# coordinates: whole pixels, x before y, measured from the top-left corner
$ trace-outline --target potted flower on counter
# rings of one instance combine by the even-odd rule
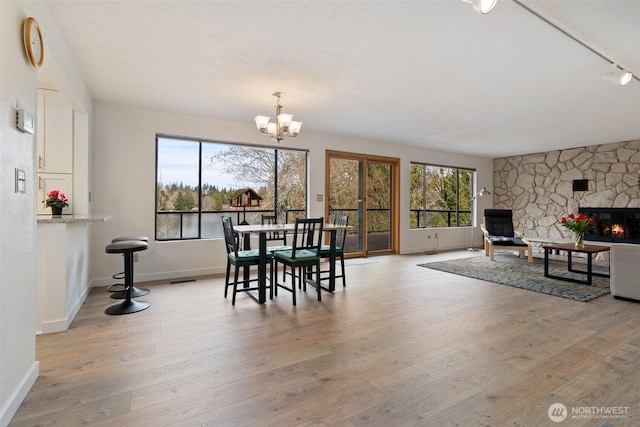
[[[47,199],[43,201],[47,207],[51,207],[52,211],[52,215],[61,215],[63,208],[68,206],[68,200],[66,196],[58,190],[51,190],[47,195]]]

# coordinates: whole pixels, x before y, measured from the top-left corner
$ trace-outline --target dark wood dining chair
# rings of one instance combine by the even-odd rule
[[[279,282],[276,274],[274,291],[277,297],[278,288],[284,289],[292,293],[293,305],[296,306],[296,277],[298,280],[298,287],[306,290],[307,281],[317,288],[317,299],[321,302],[321,294],[320,269],[322,237],[324,218],[320,218],[304,219],[300,218],[296,219],[291,250],[277,251],[273,253],[274,263],[274,267],[276,271],[279,263],[283,264],[284,269],[291,267],[292,271],[290,288],[286,284],[284,278],[282,283]],[[315,277],[315,281],[308,281],[306,276]]]
[[[239,274],[240,268],[246,268],[259,265],[259,249],[249,250],[239,250],[239,239],[233,228],[232,219],[227,216],[221,216],[227,254],[227,262],[225,282],[225,291],[224,296],[227,297],[229,287],[233,285],[232,305],[235,305],[237,292],[255,291],[259,290],[257,277],[239,279]],[[270,268],[270,280],[268,286],[270,293],[270,298],[273,299],[273,270]],[[234,280],[230,283],[230,275],[231,265],[235,266],[234,273]],[[251,287],[251,283],[257,284]],[[238,287],[239,283],[242,287]]]
[[[347,230],[349,215],[335,215],[334,218],[333,224],[344,227],[336,230],[335,241],[335,262],[340,261],[340,274],[335,274],[334,279],[342,278],[343,287],[346,287],[345,265],[344,260],[344,245],[347,233]],[[331,250],[330,245],[321,245],[321,257],[324,259],[331,257]],[[321,272],[321,274],[331,273],[329,269]],[[330,279],[330,277],[323,277],[322,280]]]
[[[273,253],[276,251],[287,250],[291,250],[293,246],[287,245],[287,235],[286,231],[275,231],[266,233],[267,249],[268,256],[273,260]],[[278,224],[276,215],[262,215],[261,221],[262,225],[276,225]],[[268,243],[274,241],[280,241],[284,244],[280,245],[271,245]],[[285,278],[287,273],[286,268],[283,271],[283,281]]]
[[[265,234],[268,246],[267,250],[272,252],[279,250],[291,250],[293,246],[287,245],[287,235],[286,231],[272,231]],[[262,215],[261,221],[262,225],[276,225],[278,224],[276,215]],[[281,241],[283,245],[269,245],[269,243],[274,241]]]

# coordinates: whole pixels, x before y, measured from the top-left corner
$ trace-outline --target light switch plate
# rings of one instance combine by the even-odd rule
[[[18,193],[25,193],[26,191],[26,174],[24,170],[16,168],[15,171],[15,192]]]

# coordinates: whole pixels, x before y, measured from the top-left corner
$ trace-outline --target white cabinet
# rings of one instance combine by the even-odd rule
[[[51,209],[41,202],[46,199],[46,195],[52,190],[60,190],[69,200],[69,206],[63,209],[63,214],[73,214],[73,194],[74,134],[73,109],[58,91],[45,89],[38,89],[36,133],[37,139],[37,185],[36,198],[37,214],[51,214]]]
[[[73,109],[57,91],[42,89],[38,89],[37,118],[36,126],[37,142],[37,173],[73,173]]]
[[[37,214],[51,214],[51,209],[41,202],[46,199],[46,195],[52,190],[58,190],[63,193],[69,200],[69,206],[63,209],[62,214],[69,214],[73,213],[73,201],[72,197],[73,193],[73,176],[70,174],[39,173],[37,179]]]

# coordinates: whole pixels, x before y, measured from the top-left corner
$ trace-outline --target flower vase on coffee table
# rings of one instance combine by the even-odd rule
[[[569,215],[561,218],[560,224],[573,232],[574,242],[576,248],[584,248],[584,237],[592,228],[594,224],[594,217],[588,217],[581,212],[577,216],[572,213]]]

